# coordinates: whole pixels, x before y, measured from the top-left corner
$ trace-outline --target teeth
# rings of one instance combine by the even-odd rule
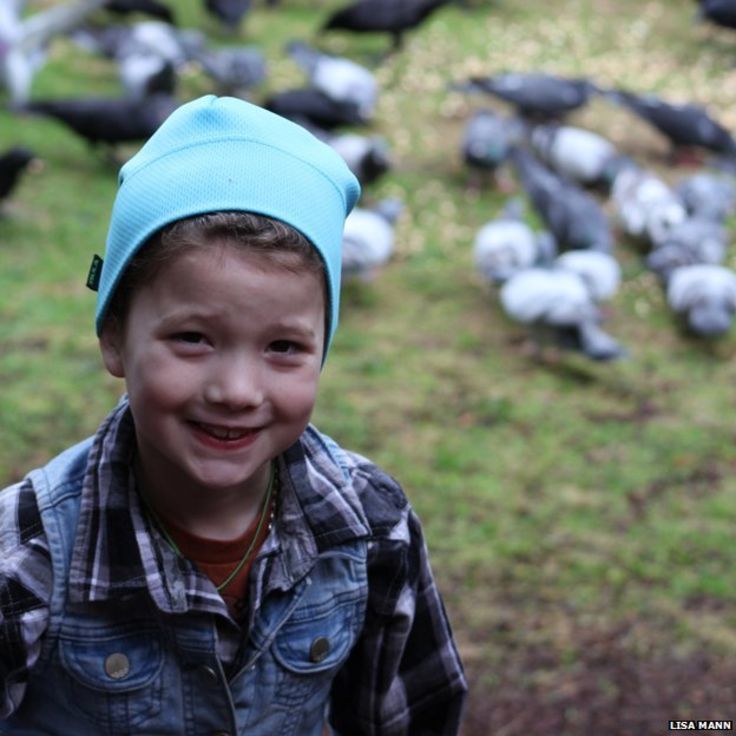
[[[248,430],[229,429],[210,425],[200,424],[201,427],[209,434],[219,439],[231,440],[238,439],[248,434]]]

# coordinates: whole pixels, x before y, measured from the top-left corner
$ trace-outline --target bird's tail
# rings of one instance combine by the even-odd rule
[[[19,43],[25,54],[30,54],[46,45],[50,40],[54,36],[68,33],[77,27],[89,14],[105,5],[107,0],[76,0],[78,2],[51,7],[44,11],[35,13],[27,18],[23,24],[23,35]]]
[[[586,320],[579,325],[577,333],[580,349],[587,357],[597,361],[609,361],[621,359],[627,356],[627,351],[616,339],[602,329],[596,321]]]

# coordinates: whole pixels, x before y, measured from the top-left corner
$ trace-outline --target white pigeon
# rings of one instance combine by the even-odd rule
[[[385,138],[379,135],[367,136],[354,133],[343,133],[334,135],[325,134],[324,139],[343,159],[362,185],[370,184],[391,168],[391,159],[388,144]]]
[[[359,207],[354,208],[346,219],[343,233],[342,266],[342,275],[347,278],[359,278],[366,281],[372,280],[393,255],[395,243],[394,224],[404,206],[398,199],[386,198],[370,209]]]
[[[589,293],[595,302],[610,300],[617,292],[621,283],[621,267],[613,255],[604,252],[580,249],[567,251],[557,256],[553,263],[553,267],[577,274],[585,283]]]
[[[683,317],[690,332],[701,337],[719,337],[730,330],[736,309],[736,272],[721,265],[709,264],[697,264],[677,268],[672,271],[667,286],[666,296],[668,305],[677,314]]]

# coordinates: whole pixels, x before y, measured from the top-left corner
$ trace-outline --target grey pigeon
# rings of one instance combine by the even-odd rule
[[[582,278],[593,300],[598,303],[613,298],[618,291],[621,283],[621,267],[617,260],[610,254],[601,251],[583,250],[569,250],[556,257],[552,267],[574,273]]]
[[[720,265],[706,264],[698,264],[678,268],[673,271],[668,281],[666,295],[668,304],[673,311],[684,319],[687,329],[694,335],[705,338],[722,336],[730,330],[736,308],[736,273],[730,269]]]
[[[502,284],[517,272],[541,264],[550,264],[556,252],[556,247],[552,235],[546,231],[536,232],[524,221],[521,202],[517,199],[508,201],[498,217],[484,224],[476,233],[473,245],[473,252],[475,267],[485,281],[495,285]]]
[[[593,95],[597,93],[597,87],[589,80],[582,78],[568,78],[541,72],[507,72],[485,77],[474,76],[465,81],[451,84],[451,89],[462,91],[475,91],[487,93],[513,106],[517,114],[526,118],[540,121],[559,120],[571,112],[585,106]]]
[[[361,65],[347,58],[327,54],[317,50],[302,41],[294,40],[287,44],[287,51],[291,58],[305,70],[308,75],[310,84],[337,102],[353,104],[365,120],[373,117],[378,97],[379,85],[373,73]]]
[[[376,135],[368,136],[355,133],[327,134],[326,141],[330,146],[340,154],[362,185],[370,184],[374,182],[391,168],[391,158],[387,141],[381,136]]]
[[[601,328],[602,315],[583,278],[576,273],[562,269],[531,268],[520,271],[507,280],[500,289],[499,296],[503,311],[513,320],[530,327],[538,349],[551,340],[556,346],[578,351],[593,360],[602,361],[616,360],[625,356],[627,352],[618,341]]]
[[[620,171],[614,179],[611,189],[611,198],[616,219],[624,232],[632,238],[653,246],[664,241],[672,230],[688,217],[684,204],[672,188],[653,172],[642,168],[631,166]]]
[[[512,146],[519,142],[523,134],[524,126],[519,120],[504,117],[489,109],[482,108],[474,111],[468,120],[463,131],[461,146],[461,153],[463,161],[471,170],[479,173],[489,172],[495,176],[500,166],[507,160]]]
[[[736,184],[732,176],[714,172],[700,171],[694,174],[681,178],[675,185],[675,191],[683,202],[689,214],[696,217],[722,222],[733,212],[736,205]]]
[[[607,215],[595,199],[576,184],[554,173],[544,165],[523,147],[516,147],[511,152],[510,157],[516,170],[520,177],[523,187],[547,228],[552,232],[560,250],[586,248],[611,252],[613,248],[613,237]]]
[[[204,6],[206,11],[227,30],[231,32],[237,31],[243,19],[250,9],[251,5],[251,0],[204,0]]]
[[[106,0],[79,0],[61,5],[53,6],[25,17],[20,17],[23,3],[18,0],[3,0],[0,4],[0,82],[9,92],[12,104],[22,103],[29,99],[33,78],[35,74],[45,61],[46,51],[53,38],[68,33],[81,24],[88,15],[105,4]]]
[[[213,80],[220,94],[235,95],[242,95],[250,91],[254,87],[263,83],[267,76],[267,67],[264,54],[257,47],[247,46],[234,46],[230,47],[208,48],[196,51],[192,59],[199,64],[206,75]]]
[[[395,198],[382,199],[374,208],[355,207],[346,218],[343,235],[342,273],[345,278],[357,278],[367,281],[373,279],[393,255],[395,242],[394,229],[395,222],[403,208],[403,204]]]

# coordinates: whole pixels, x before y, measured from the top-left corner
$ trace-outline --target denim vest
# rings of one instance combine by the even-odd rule
[[[316,555],[308,572],[287,588],[268,587],[252,611],[251,622],[236,660],[226,670],[216,655],[216,628],[213,613],[166,614],[156,607],[146,592],[111,601],[74,604],[67,599],[66,582],[76,530],[81,488],[90,444],[89,439],[63,453],[31,476],[51,553],[54,580],[49,623],[39,660],[31,673],[25,696],[15,715],[0,723],[0,733],[40,736],[184,735],[322,736],[332,680],[348,656],[362,629],[367,595],[366,538],[352,538]],[[258,557],[251,575],[261,574],[268,560]]]

